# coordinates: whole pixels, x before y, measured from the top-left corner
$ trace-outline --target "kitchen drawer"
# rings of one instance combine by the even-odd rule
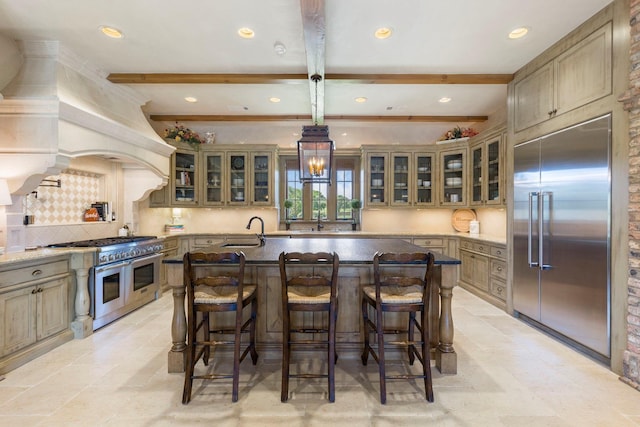
[[[477,252],[489,255],[491,246],[485,243],[473,243],[473,250]]]
[[[429,248],[435,247],[440,248],[444,247],[444,239],[440,238],[414,238],[413,240],[413,244]]]
[[[168,250],[177,248],[178,244],[178,239],[176,238],[168,238],[163,241],[163,246],[164,250]]]
[[[473,242],[462,239],[460,241],[460,249],[474,250],[473,249]]]
[[[491,265],[490,269],[491,275],[506,280],[506,263],[503,261],[492,259],[491,261]]]
[[[223,239],[219,238],[205,237],[201,237],[199,238],[195,238],[194,241],[194,245],[193,243],[194,248],[203,248],[211,246],[215,244],[217,244],[223,241]]]
[[[491,251],[492,256],[503,259],[506,259],[506,249],[502,247],[491,246],[490,252]]]
[[[58,261],[34,265],[27,267],[18,268],[0,273],[0,287],[11,285],[15,285],[20,283],[43,279],[51,276],[68,273],[69,269],[68,260],[61,260]]]
[[[490,293],[494,296],[504,301],[506,300],[506,283],[500,280],[499,280],[492,278],[490,285]]]

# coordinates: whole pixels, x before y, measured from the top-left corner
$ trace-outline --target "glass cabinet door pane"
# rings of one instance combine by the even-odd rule
[[[416,167],[415,171],[416,175],[416,203],[421,204],[429,204],[433,202],[432,188],[433,176],[432,177],[433,172],[432,168],[433,162],[433,156],[419,155],[416,158]]]
[[[179,151],[175,153],[175,181],[174,203],[193,204],[196,200],[196,185],[195,154],[191,153]]]
[[[230,203],[244,203],[246,199],[246,156],[243,154],[232,154],[229,156],[230,178],[229,182],[230,184]]]
[[[464,200],[463,181],[464,183],[463,153],[457,153],[445,154],[443,157],[443,196],[442,203],[452,203],[463,204]]]
[[[369,198],[369,203],[385,203],[385,156],[370,156],[370,169],[369,174],[370,178],[369,187],[370,191]]]
[[[269,173],[270,175],[269,166],[269,155],[255,155],[253,158],[253,203],[262,203],[267,204],[270,202],[269,197]]]
[[[222,182],[222,155],[208,155],[205,157],[206,179],[206,188],[205,201],[208,203],[222,203],[223,199]]]
[[[409,186],[409,156],[402,155],[402,156],[396,155],[392,157],[393,180],[392,185],[392,202],[395,204],[405,204],[409,202],[408,198]]]
[[[482,159],[483,154],[482,145],[472,150],[472,193],[472,202],[482,202]]]
[[[499,157],[500,149],[500,145],[498,140],[487,144],[487,197],[488,201],[500,202],[500,155]]]

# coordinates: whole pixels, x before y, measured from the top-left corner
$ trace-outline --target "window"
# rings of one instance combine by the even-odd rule
[[[291,200],[292,206],[289,210],[289,219],[306,220],[317,220],[320,213],[320,220],[336,221],[335,220],[352,220],[351,200],[359,194],[359,183],[357,179],[360,159],[356,156],[352,157],[334,156],[334,162],[333,175],[331,185],[324,183],[309,183],[305,185],[300,183],[297,156],[281,156],[281,165],[285,172],[282,176],[286,177],[282,184],[284,188],[282,200],[280,200],[280,206],[284,206],[284,199]],[[282,219],[285,220],[286,210],[282,211]]]

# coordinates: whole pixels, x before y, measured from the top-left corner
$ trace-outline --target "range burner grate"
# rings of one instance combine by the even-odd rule
[[[100,247],[137,242],[155,239],[157,236],[138,236],[122,237],[116,236],[118,237],[112,237],[79,241],[56,243],[47,246],[53,248],[78,247]]]

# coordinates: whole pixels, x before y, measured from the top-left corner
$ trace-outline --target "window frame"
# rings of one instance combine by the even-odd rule
[[[341,222],[351,222],[351,219],[337,219],[337,194],[338,188],[336,184],[338,170],[347,168],[352,170],[353,178],[353,187],[352,198],[361,199],[361,187],[360,183],[361,171],[361,157],[353,154],[346,155],[334,154],[334,164],[331,174],[331,185],[328,185],[327,194],[327,218],[321,218],[321,221]],[[280,211],[280,222],[286,222],[286,209],[284,209],[284,201],[288,197],[287,174],[287,165],[299,169],[297,155],[281,155],[279,159],[279,166],[281,171],[279,183],[280,189],[279,204],[282,208]],[[312,210],[313,202],[312,198],[313,194],[313,188],[318,183],[303,183],[302,188],[302,194],[303,214],[302,218],[290,219],[291,222],[296,221],[317,221],[317,213]],[[351,163],[352,168],[348,167]]]

